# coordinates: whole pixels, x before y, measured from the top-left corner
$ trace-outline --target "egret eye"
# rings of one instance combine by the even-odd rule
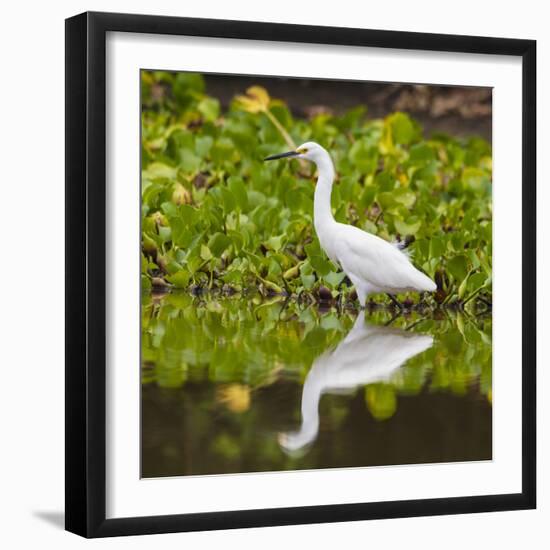
[[[306,148],[301,148],[296,151],[300,154],[304,154],[308,152],[308,149]]]

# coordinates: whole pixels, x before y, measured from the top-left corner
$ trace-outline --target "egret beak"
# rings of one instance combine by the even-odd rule
[[[264,157],[264,161],[274,160],[282,158],[299,156],[300,154],[299,152],[295,151],[290,151],[284,153],[272,155],[265,158]]]

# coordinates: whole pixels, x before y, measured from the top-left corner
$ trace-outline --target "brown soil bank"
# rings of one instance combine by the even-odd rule
[[[214,75],[205,75],[207,92],[220,99],[225,107],[235,95],[242,94],[247,87],[257,84],[264,86],[269,92],[271,96],[285,101],[296,116],[309,117],[324,111],[338,114],[360,104],[367,105],[369,116],[375,118],[382,117],[397,110],[408,112],[422,124],[427,136],[434,132],[443,132],[459,137],[480,136],[491,142],[492,134],[492,92],[491,88],[400,84],[351,81],[336,81],[284,78]]]

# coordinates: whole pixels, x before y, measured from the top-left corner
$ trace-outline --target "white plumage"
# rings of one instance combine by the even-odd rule
[[[336,222],[331,211],[331,194],[334,177],[334,169],[332,161],[327,151],[316,142],[306,142],[294,151],[269,157],[265,160],[287,157],[294,157],[306,159],[315,163],[319,174],[316,186],[314,200],[314,224],[321,246],[331,260],[341,267],[355,287],[361,305],[365,306],[367,296],[371,293],[384,292],[392,294],[409,291],[436,291],[436,285],[429,277],[414,267],[408,256],[395,245],[353,226]]]
[[[325,236],[321,244],[326,251],[331,250],[331,254],[355,286],[360,302],[364,307],[368,294],[382,292],[393,294],[408,291],[434,291],[436,287],[435,283],[426,275],[414,267],[407,254],[400,250],[393,244],[353,226],[337,223],[333,236]]]

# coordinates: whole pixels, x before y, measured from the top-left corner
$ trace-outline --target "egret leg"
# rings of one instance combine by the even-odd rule
[[[354,286],[356,291],[360,306],[364,309],[366,305],[366,301],[368,293],[368,289],[366,285],[362,283],[362,281],[358,278],[353,275],[348,273],[347,275]]]
[[[393,303],[395,305],[401,310],[405,309],[404,308],[403,304],[400,303],[392,294],[388,293],[386,293]]]
[[[359,285],[360,286],[356,286],[357,293],[360,304],[363,309],[366,307],[366,302],[368,294],[367,294],[366,290],[363,286]]]
[[[385,323],[384,322],[384,326],[388,326],[392,324],[400,315],[400,313],[397,313],[393,314],[390,320]]]
[[[419,319],[410,325],[406,327],[405,326],[405,330],[411,330],[416,326],[426,320],[426,318],[424,317]]]
[[[363,309],[366,309],[366,304],[368,296],[373,293],[377,293],[377,288],[373,286],[369,283],[360,282],[356,287],[361,305]]]

